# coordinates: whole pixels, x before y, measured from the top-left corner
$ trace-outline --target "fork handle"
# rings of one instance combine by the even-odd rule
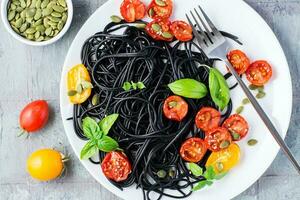
[[[299,174],[300,174],[300,167],[297,161],[284,141],[269,118],[260,105],[256,99],[250,91],[246,85],[237,73],[233,67],[228,61],[225,57],[223,60],[223,62],[224,60],[230,71],[234,76],[244,92],[262,120],[274,138],[286,155],[296,169]]]

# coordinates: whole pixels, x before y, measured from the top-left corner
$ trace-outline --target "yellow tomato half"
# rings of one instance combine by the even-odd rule
[[[27,170],[32,177],[41,181],[46,181],[54,179],[60,176],[63,170],[64,166],[62,158],[61,153],[52,149],[42,149],[32,153],[27,160]]]
[[[237,165],[240,159],[240,150],[239,146],[235,143],[232,143],[228,148],[217,152],[213,152],[209,157],[206,163],[206,166],[213,166],[215,171],[215,172],[219,173],[228,171],[232,168]]]
[[[88,71],[86,67],[82,64],[80,64],[73,67],[73,68],[69,70],[67,77],[67,87],[68,91],[76,91],[77,89],[78,83],[79,85],[81,81],[84,81],[91,82],[90,76]],[[78,93],[72,96],[69,96],[71,103],[76,104],[80,104],[86,101],[91,94],[91,88],[86,88],[88,89],[84,89],[80,94]]]

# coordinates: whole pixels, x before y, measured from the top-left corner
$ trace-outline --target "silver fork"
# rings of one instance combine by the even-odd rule
[[[300,175],[300,167],[295,158],[269,118],[250,91],[246,85],[228,61],[226,57],[226,52],[230,49],[230,45],[225,38],[215,26],[200,6],[198,6],[201,14],[202,12],[202,17],[199,13],[195,7],[194,12],[190,11],[190,14],[196,25],[196,28],[190,17],[186,14],[189,23],[192,27],[195,37],[199,45],[202,49],[207,55],[215,56],[221,59],[225,62],[228,67],[230,71],[234,76],[244,92],[257,112],[260,117],[274,138],[298,172]]]

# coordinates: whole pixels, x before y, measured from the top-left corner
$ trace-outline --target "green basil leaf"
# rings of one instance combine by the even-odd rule
[[[90,140],[92,141],[87,142],[83,148],[82,149],[80,153],[80,159],[87,159],[91,157],[97,153],[98,151],[98,149],[94,141]]]
[[[137,88],[141,90],[145,88],[146,88],[146,87],[143,82],[137,82]]]
[[[223,178],[223,177],[227,175],[228,172],[224,172],[216,174],[214,178],[217,180],[219,180]]]
[[[181,79],[169,84],[168,85],[168,86],[173,93],[180,96],[188,98],[197,99],[199,99],[205,97],[207,94],[207,90],[206,86],[202,83],[196,80],[192,79]]]
[[[97,145],[98,149],[104,152],[110,152],[115,150],[119,148],[118,142],[112,138],[108,136],[104,136],[103,138],[98,141],[97,140]]]
[[[211,186],[213,183],[213,181],[207,180],[206,181],[206,185]]]
[[[131,88],[131,83],[129,82],[124,82],[122,87],[125,91],[129,91]]]
[[[207,185],[207,181],[205,180],[201,180],[203,181],[199,181],[192,189],[192,191],[196,191],[201,189],[205,187]]]
[[[100,130],[102,131],[104,135],[107,135],[109,131],[117,119],[119,115],[117,114],[113,114],[109,115],[102,119],[99,123]]]
[[[90,139],[93,138],[95,138],[97,135],[102,134],[99,126],[96,121],[92,118],[91,117],[87,117],[83,119],[82,128],[83,128],[83,132],[86,137]]]
[[[214,179],[216,174],[215,173],[214,168],[212,166],[208,166],[206,169],[206,170],[203,175],[207,180],[213,180]]]
[[[198,165],[194,163],[188,163],[188,168],[194,176],[198,177],[202,175],[203,173],[203,169]]]
[[[213,68],[211,68],[209,74],[209,88],[212,99],[217,106],[222,110],[227,106],[230,100],[230,96],[229,87],[224,77],[217,69]]]

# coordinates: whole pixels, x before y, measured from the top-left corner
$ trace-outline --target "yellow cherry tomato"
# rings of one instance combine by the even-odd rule
[[[70,69],[67,76],[67,83],[68,95],[71,103],[76,104],[80,104],[84,102],[88,99],[91,94],[91,88],[87,88],[83,89],[82,90],[80,93],[78,92],[77,93],[74,91],[78,91],[78,86],[83,81],[87,82],[91,82],[91,79],[89,73],[87,69],[83,64],[79,64]],[[75,93],[72,94],[72,92],[75,92]]]
[[[227,149],[221,150],[217,152],[213,152],[209,157],[206,163],[206,166],[213,166],[214,169],[216,173],[226,172],[230,170],[232,168],[237,165],[240,159],[240,150],[239,146],[236,143],[232,143]]]
[[[32,177],[41,181],[46,181],[54,179],[60,176],[63,170],[64,166],[62,157],[61,153],[55,150],[51,149],[42,149],[32,153],[28,158],[27,161],[27,170],[28,172]]]

